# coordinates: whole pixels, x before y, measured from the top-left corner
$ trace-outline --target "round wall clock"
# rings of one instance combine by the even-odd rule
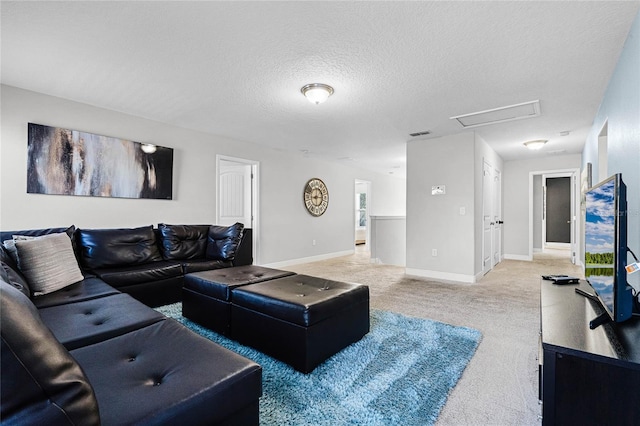
[[[304,190],[304,204],[309,213],[314,216],[321,216],[327,209],[329,200],[329,196],[327,188],[323,181],[317,178],[311,178],[306,184]]]

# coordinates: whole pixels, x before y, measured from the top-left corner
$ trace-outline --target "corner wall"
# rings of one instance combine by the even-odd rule
[[[593,164],[593,185],[616,173],[620,173],[627,186],[628,216],[628,247],[640,257],[640,12],[636,17],[615,68],[585,144],[583,152],[582,171],[588,162]],[[598,136],[606,122],[608,127],[607,161],[608,165],[607,176],[598,176]],[[628,275],[628,281],[635,289],[640,291],[640,273]],[[584,247],[581,247],[581,256],[584,257]],[[629,255],[627,259],[630,263],[633,257]]]
[[[503,227],[504,241],[504,250],[505,258],[520,260],[530,260],[530,250],[533,246],[533,241],[530,241],[530,217],[533,213],[529,203],[529,193],[534,190],[530,186],[529,180],[531,172],[539,172],[576,169],[580,167],[581,158],[579,154],[572,155],[550,156],[525,160],[506,161],[504,165],[503,182],[504,196],[503,201],[504,223]]]
[[[498,170],[502,170],[502,159],[481,139],[473,133],[462,133],[434,139],[410,141],[407,145],[407,274],[431,278],[467,282],[474,282],[482,275],[482,183],[483,161],[485,160]],[[444,185],[446,193],[442,195],[432,195],[432,186]],[[438,255],[432,256],[434,248]],[[466,213],[461,214],[462,207]]]
[[[216,154],[260,161],[260,218],[258,258],[261,264],[344,254],[354,249],[354,206],[355,179],[372,181],[372,202],[370,214],[383,215],[405,214],[405,180],[343,165],[267,148],[259,145],[181,128],[146,119],[3,85],[1,89],[0,200],[0,229],[7,230],[75,225],[86,228],[132,227],[160,223],[214,223],[216,208]],[[26,194],[27,122],[67,128],[174,148],[173,200],[152,200]],[[327,212],[319,218],[312,217],[303,208],[302,193],[305,182],[312,177],[321,177],[330,190],[330,203]]]

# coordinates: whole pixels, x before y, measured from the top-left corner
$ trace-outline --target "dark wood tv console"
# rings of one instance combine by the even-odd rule
[[[539,393],[542,404],[542,425],[640,425],[640,318],[635,317],[623,323],[607,323],[593,330],[589,330],[589,322],[604,311],[599,304],[575,292],[576,287],[592,293],[592,288],[582,279],[579,284],[557,285],[541,279],[541,344]]]

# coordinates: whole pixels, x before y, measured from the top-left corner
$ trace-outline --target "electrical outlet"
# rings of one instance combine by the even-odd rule
[[[437,249],[432,249],[432,256],[435,257],[438,255]]]
[[[315,246],[316,246],[316,241],[314,238],[312,241],[312,245]]]

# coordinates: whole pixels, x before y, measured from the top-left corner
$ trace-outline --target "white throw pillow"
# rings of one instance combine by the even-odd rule
[[[27,279],[34,296],[47,294],[58,290],[84,279],[74,254],[70,238],[66,233],[60,233],[27,240],[15,239],[15,245],[17,250],[20,270]]]

